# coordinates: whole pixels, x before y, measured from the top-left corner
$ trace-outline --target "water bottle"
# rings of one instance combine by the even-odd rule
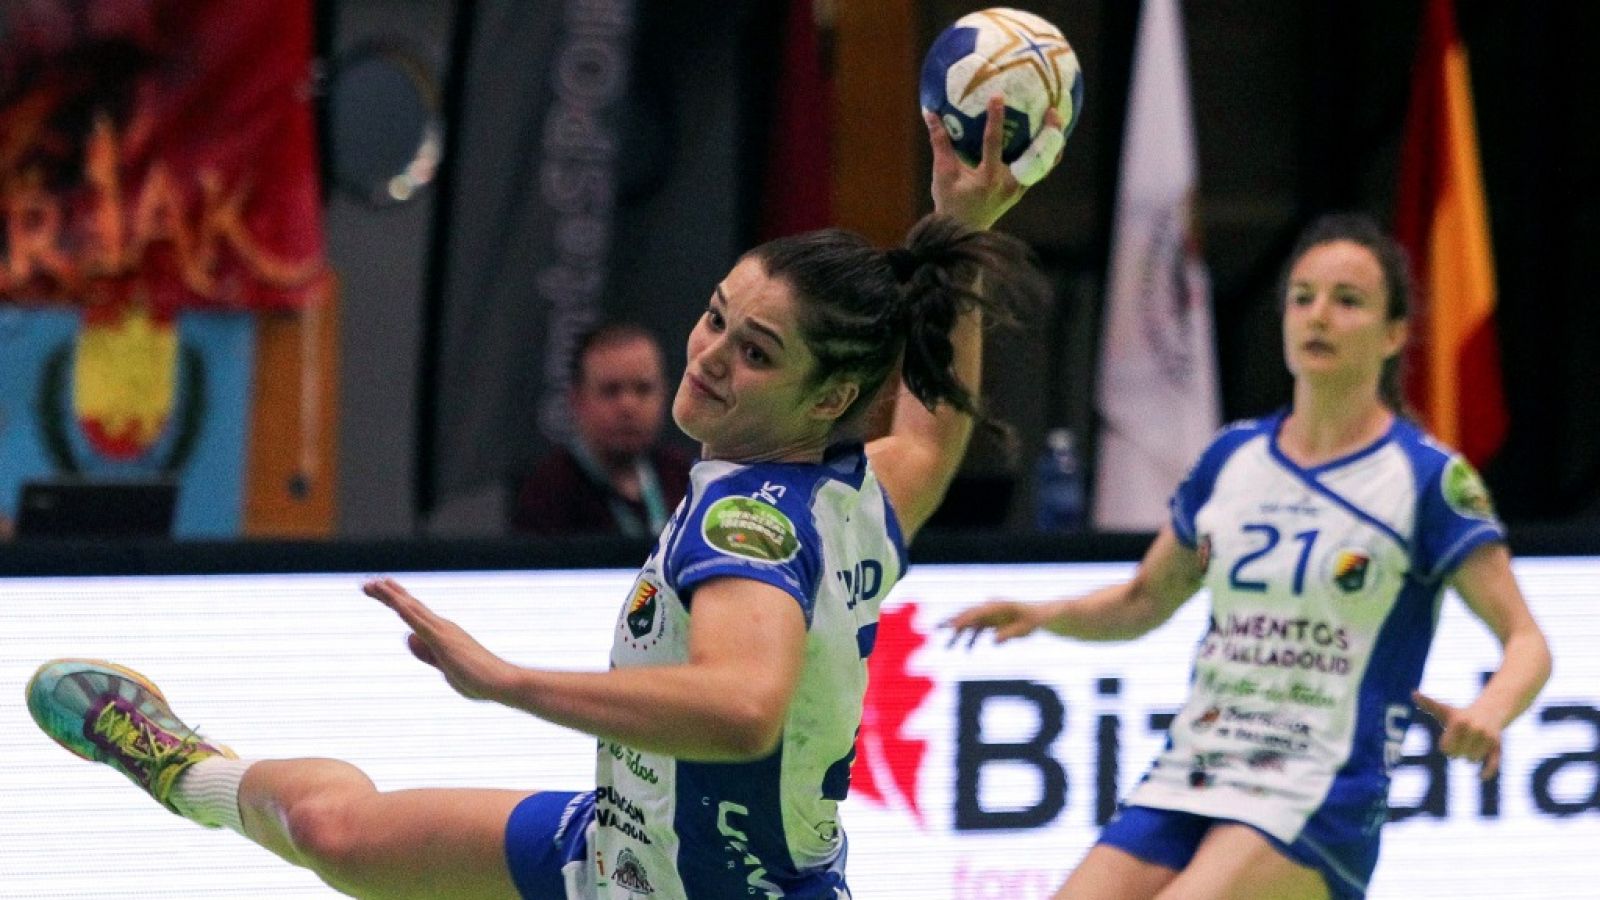
[[[1083,475],[1076,452],[1074,434],[1067,428],[1054,428],[1047,433],[1046,446],[1037,463],[1035,490],[1036,528],[1042,532],[1064,533],[1081,530],[1084,526],[1085,496]]]

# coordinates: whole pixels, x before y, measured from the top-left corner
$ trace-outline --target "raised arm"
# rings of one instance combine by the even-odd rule
[[[493,701],[606,740],[693,761],[745,761],[765,757],[776,746],[803,663],[805,636],[804,616],[794,598],[775,587],[748,579],[726,577],[709,580],[693,591],[688,660],[683,664],[615,669],[603,672],[567,672],[519,667],[491,653],[456,624],[433,612],[391,579],[372,582],[364,590],[394,610],[413,630],[408,642],[416,657],[438,668],[454,689],[468,697]]]
[[[993,630],[997,643],[1023,637],[1041,628],[1059,635],[1089,641],[1116,641],[1134,639],[1165,623],[1182,604],[1195,594],[1202,582],[1204,570],[1199,553],[1181,544],[1169,524],[1162,528],[1130,580],[1075,597],[1030,604],[1009,600],[988,601],[953,617],[944,624],[953,630],[952,643],[965,635],[972,642],[985,631]]]
[[[1512,572],[1509,553],[1503,544],[1495,543],[1477,547],[1457,568],[1449,581],[1471,610],[1493,632],[1502,645],[1502,664],[1473,702],[1465,707],[1455,707],[1418,692],[1415,697],[1419,707],[1439,721],[1443,729],[1439,749],[1447,755],[1483,762],[1482,776],[1488,779],[1498,770],[1502,730],[1530,706],[1550,676],[1552,662],[1547,640],[1534,619]]]
[[[911,539],[938,508],[966,452],[973,426],[972,417],[944,403],[928,409],[901,383],[894,399],[887,434],[870,442],[867,448],[874,470],[895,506],[905,538]],[[981,163],[971,168],[960,161],[948,134],[936,116],[924,112],[933,159],[931,185],[935,211],[982,231],[990,227],[1023,196],[1026,189],[1014,173],[1020,170],[1030,182],[1039,180],[1059,159],[1061,147],[1060,117],[1052,110],[1045,127],[1023,158],[1009,167],[1001,161],[1003,99],[997,95],[989,103]],[[953,373],[975,399],[979,395],[982,367],[982,319],[980,310],[972,309],[959,316],[951,331]]]
[[[939,507],[965,455],[973,427],[972,417],[944,403],[929,411],[902,382],[893,406],[888,434],[867,444],[867,451],[872,467],[894,506],[905,538],[909,542]],[[953,369],[963,384],[976,393],[982,370],[981,313],[975,309],[959,318],[952,331]]]

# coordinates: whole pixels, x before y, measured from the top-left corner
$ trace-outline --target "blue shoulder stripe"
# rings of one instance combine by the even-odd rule
[[[1282,412],[1264,419],[1239,421],[1229,424],[1215,436],[1196,462],[1184,480],[1175,490],[1169,504],[1171,523],[1180,542],[1192,550],[1198,545],[1198,537],[1195,527],[1195,517],[1211,496],[1220,470],[1234,452],[1250,440],[1265,433],[1270,434],[1282,416]]]

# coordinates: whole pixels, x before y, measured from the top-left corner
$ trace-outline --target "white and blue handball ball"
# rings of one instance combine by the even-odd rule
[[[1064,135],[1070,135],[1082,107],[1084,85],[1076,55],[1056,25],[1032,13],[997,6],[963,16],[937,36],[925,58],[920,77],[921,107],[938,115],[960,156],[971,165],[980,160],[988,99],[998,92],[1006,98],[1002,159],[1008,164],[1019,158],[1043,126],[1047,109],[1056,108],[1062,116]]]

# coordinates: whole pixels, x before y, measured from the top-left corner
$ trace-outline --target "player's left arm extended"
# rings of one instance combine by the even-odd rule
[[[407,643],[415,656],[438,669],[452,687],[466,697],[500,703],[554,723],[635,748],[695,761],[748,761],[765,757],[776,748],[803,665],[806,636],[805,617],[794,597],[766,583],[735,577],[716,577],[699,586],[692,592],[688,660],[682,664],[617,668],[602,672],[572,672],[520,667],[492,653],[456,623],[436,613],[391,578],[369,582],[363,590],[393,610],[412,629]]]
[[[1548,680],[1551,670],[1551,656],[1546,638],[1534,618],[1512,572],[1509,552],[1504,544],[1492,543],[1475,548],[1455,570],[1449,581],[1472,611],[1495,635],[1503,647],[1502,664],[1470,706],[1489,714],[1502,729],[1528,708]]]
[[[806,631],[804,615],[794,597],[769,584],[736,577],[719,577],[695,587],[691,601],[688,661],[674,665],[629,667],[590,673],[519,669],[498,700],[552,722],[636,748],[694,761],[738,762],[764,758],[777,747],[804,662]]]

